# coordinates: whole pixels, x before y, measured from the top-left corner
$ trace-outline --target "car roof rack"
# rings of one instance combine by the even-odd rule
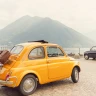
[[[45,43],[49,43],[47,41],[43,40],[39,40],[35,41],[27,41],[30,42],[38,42]]]

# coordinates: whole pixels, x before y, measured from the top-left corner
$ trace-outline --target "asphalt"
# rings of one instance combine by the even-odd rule
[[[82,58],[77,60],[80,61],[81,70],[80,75],[80,79],[78,83],[74,84],[71,80],[71,78],[65,79],[67,80],[62,80],[46,84],[42,85],[39,85],[37,89],[34,94],[30,95],[31,96],[96,96],[96,60],[85,60]],[[22,96],[19,92],[18,90],[5,87],[1,87],[3,88],[0,88],[0,96]]]

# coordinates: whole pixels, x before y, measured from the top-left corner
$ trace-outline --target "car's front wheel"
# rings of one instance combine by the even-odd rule
[[[72,72],[71,77],[72,81],[75,83],[77,83],[79,80],[79,71],[77,67],[75,67]]]
[[[19,85],[19,90],[23,96],[31,95],[36,89],[37,87],[37,81],[35,76],[33,75],[26,75],[21,82],[20,87]]]
[[[88,55],[84,55],[84,57],[87,61],[89,58],[89,56]]]

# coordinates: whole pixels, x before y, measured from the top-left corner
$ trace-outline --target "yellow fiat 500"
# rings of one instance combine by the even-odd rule
[[[46,83],[71,77],[73,82],[76,83],[77,83],[79,79],[79,75],[80,69],[79,62],[72,58],[68,57],[61,47],[56,44],[52,44],[47,42],[43,40],[39,41],[30,42],[19,44],[13,47],[10,52],[11,52],[11,55],[8,61],[1,67],[0,68],[0,85],[11,87],[18,87],[18,88],[23,95],[29,95],[33,93],[36,90],[38,82],[40,84],[44,84]]]

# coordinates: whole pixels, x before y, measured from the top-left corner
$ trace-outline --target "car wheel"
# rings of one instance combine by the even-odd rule
[[[75,67],[72,72],[71,78],[74,83],[77,83],[79,80],[79,72],[78,68]]]
[[[37,80],[35,76],[33,75],[28,75],[26,76],[25,76],[21,82],[20,87],[19,85],[19,90],[23,96],[31,95],[36,89],[37,87]]]
[[[84,55],[84,57],[87,61],[89,58],[89,56],[88,55]]]
[[[95,60],[95,58],[92,59]]]

